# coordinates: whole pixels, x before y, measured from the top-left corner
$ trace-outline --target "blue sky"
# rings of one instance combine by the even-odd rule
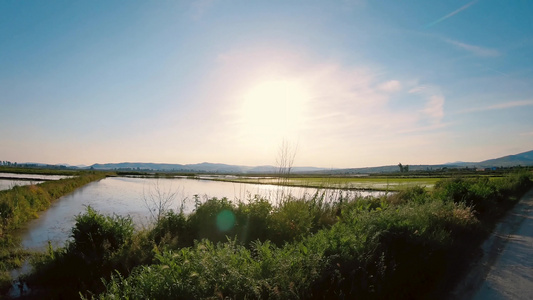
[[[213,162],[246,165],[275,164],[278,151],[284,140],[297,149],[294,165],[328,167],[359,167],[395,164],[434,164],[455,161],[478,161],[533,150],[533,3],[529,1],[225,1],[208,0],[186,1],[15,1],[0,1],[0,161],[85,164],[127,161],[181,163]]]

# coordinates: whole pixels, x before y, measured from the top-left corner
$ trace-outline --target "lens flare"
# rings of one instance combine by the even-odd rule
[[[235,216],[232,211],[227,210],[223,210],[217,215],[216,222],[217,228],[221,231],[227,231],[231,229],[232,229],[235,224]]]

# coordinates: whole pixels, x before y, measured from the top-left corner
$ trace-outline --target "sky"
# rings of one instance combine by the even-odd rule
[[[436,164],[459,161],[478,161],[533,150],[533,2],[528,0],[430,1],[361,0],[329,1],[227,1],[217,0],[168,1],[27,1],[0,0],[0,160],[56,164],[89,165],[96,163],[145,162],[189,164],[207,162],[254,166],[276,164],[282,144],[296,152],[293,165],[332,168],[363,167],[403,164]]]

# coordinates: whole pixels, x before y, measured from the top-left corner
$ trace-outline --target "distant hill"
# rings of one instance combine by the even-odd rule
[[[513,155],[510,155],[494,159],[486,160],[477,164],[483,167],[508,167],[521,165],[524,166],[533,166],[533,150],[531,151],[525,152]]]
[[[231,165],[205,162],[196,164],[176,164],[154,163],[138,163],[124,162],[121,163],[94,164],[88,167],[98,170],[133,170],[144,171],[148,170],[153,171],[163,171],[186,172],[226,173],[275,173],[278,169],[277,167],[268,165],[264,166],[247,166]],[[296,173],[301,172],[309,172],[323,170],[322,168],[308,167],[294,167],[291,171]]]
[[[125,162],[119,163],[94,164],[85,168],[91,168],[99,170],[125,170],[154,171],[165,172],[163,171],[184,172],[227,173],[246,173],[265,174],[277,172],[278,168],[270,165],[258,166],[246,166],[211,163],[206,162],[195,164],[177,164],[155,163],[140,163]],[[533,166],[533,150],[526,152],[478,162],[457,162],[435,165],[409,165],[409,171],[430,171],[445,168],[482,168],[524,166]],[[363,174],[384,173],[399,172],[398,165],[389,165],[387,166],[356,168],[330,169],[311,167],[296,167],[292,168],[292,173],[338,174]]]
[[[487,160],[479,162],[457,162],[435,165],[409,165],[409,171],[430,171],[445,168],[485,168],[502,167],[525,166],[533,166],[533,150],[515,155],[510,155],[494,159]],[[400,168],[396,165],[389,165],[387,166],[356,168],[351,168],[319,171],[316,173],[329,174],[366,174],[387,173],[398,172]]]

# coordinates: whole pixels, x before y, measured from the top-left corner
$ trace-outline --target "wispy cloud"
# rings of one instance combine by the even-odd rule
[[[427,116],[431,117],[434,122],[436,123],[440,123],[444,115],[444,111],[443,108],[445,100],[444,96],[440,95],[434,95],[432,96],[431,96],[425,107],[423,111]]]
[[[513,108],[518,107],[529,106],[533,106],[533,100],[525,100],[521,101],[516,101],[504,102],[496,104],[483,107],[471,108],[460,111],[458,112],[461,113],[467,113],[484,111],[493,110],[497,110]]]
[[[386,92],[395,92],[401,90],[402,86],[400,82],[397,80],[390,80],[379,85],[378,88]]]
[[[375,155],[378,150],[385,156],[431,140],[438,134],[441,142],[446,133],[443,128],[449,127],[449,123],[443,123],[445,98],[439,87],[430,84],[422,85],[405,78],[391,78],[383,80],[382,69],[362,66],[349,66],[333,61],[320,61],[302,54],[298,51],[269,50],[259,49],[240,49],[219,55],[218,60],[219,69],[210,76],[224,80],[219,89],[210,89],[211,98],[217,99],[209,109],[213,110],[211,119],[220,115],[220,111],[227,111],[225,117],[221,119],[217,128],[205,134],[210,135],[218,134],[220,140],[232,140],[234,145],[250,151],[269,151],[282,137],[299,141],[309,157],[319,157],[329,151],[327,145],[337,145],[333,157],[353,157],[354,148],[361,155],[353,160],[361,159],[366,164],[371,163],[363,159],[365,155]],[[242,102],[248,89],[272,80],[298,83],[308,97],[301,101],[301,114],[295,114],[291,119],[295,126],[274,132],[270,132],[272,125],[285,122],[277,113],[268,113],[266,109],[264,113],[268,115],[267,129],[257,128],[248,117],[243,116]],[[318,137],[321,142],[316,144]],[[233,120],[229,124],[226,120]]]
[[[496,57],[501,55],[501,53],[497,50],[478,46],[464,43],[457,41],[449,39],[444,39],[444,41],[455,46],[459,48],[467,51],[477,56],[484,57]]]
[[[437,24],[446,20],[447,19],[452,17],[461,12],[465,10],[477,2],[479,1],[475,0],[470,2],[456,10],[442,17],[437,20],[425,25],[424,28],[429,28]]]
[[[444,116],[444,108],[445,98],[438,87],[426,85],[424,86],[417,86],[408,91],[411,94],[419,94],[428,100],[427,101],[424,108],[420,110],[422,117],[428,120],[433,124],[440,124]]]

